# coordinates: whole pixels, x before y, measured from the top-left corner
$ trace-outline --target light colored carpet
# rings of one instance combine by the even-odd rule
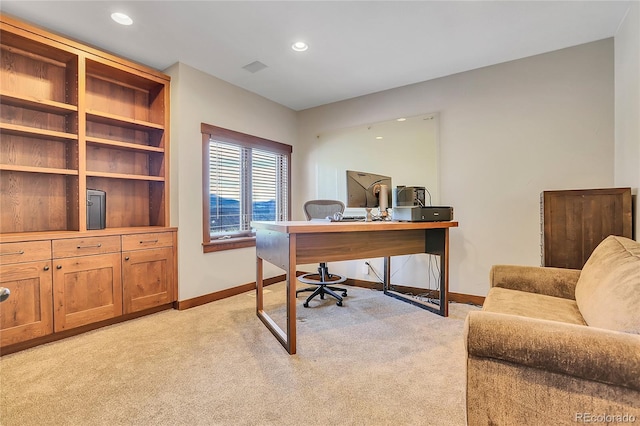
[[[184,311],[170,310],[2,357],[0,361],[0,425],[24,425],[464,425],[465,356],[462,337],[464,319],[468,311],[477,307],[451,303],[449,318],[444,318],[373,290],[349,287],[349,296],[341,308],[330,300],[312,302],[310,309],[302,308],[302,294],[297,304],[298,354],[290,356],[255,315],[255,293],[247,293]],[[284,284],[275,284],[265,296],[265,308],[275,318],[284,318]]]

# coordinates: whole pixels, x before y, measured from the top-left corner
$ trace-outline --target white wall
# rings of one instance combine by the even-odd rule
[[[185,300],[255,281],[255,248],[249,248],[204,254],[202,248],[202,140],[199,126],[202,122],[273,140],[294,146],[293,162],[296,154],[296,113],[292,110],[178,62],[165,71],[171,78],[171,193],[171,225],[178,227],[178,246],[179,300]],[[279,270],[265,265],[265,276],[280,274]]]
[[[637,196],[640,185],[640,3],[633,2],[615,37],[615,185],[621,187],[631,187],[634,195],[635,221],[635,239],[640,240],[640,233],[637,228],[640,224],[640,210],[638,206]]]
[[[383,121],[397,117],[438,113],[440,148],[440,204],[453,206],[460,227],[451,231],[451,291],[479,295],[487,294],[489,266],[497,263],[540,264],[539,196],[541,191],[553,189],[609,187],[614,186],[614,73],[613,40],[609,39],[306,110],[298,113],[180,63],[164,71],[172,76],[171,166],[172,226],[179,226],[179,300],[185,300],[255,281],[255,249],[251,248],[206,254],[202,253],[201,144],[200,123],[204,122],[293,145],[292,196],[294,218],[300,219],[302,202],[316,195],[311,153],[317,135],[327,131]],[[638,188],[637,170],[640,160],[626,164],[626,155],[616,157],[617,164],[624,163],[618,179],[636,181],[624,184]],[[621,30],[625,44],[616,45],[616,49],[632,50],[638,17]],[[423,261],[417,260],[400,265],[405,269],[398,276],[424,276]],[[638,154],[637,129],[617,143]],[[630,117],[635,112],[632,98],[624,109]],[[360,268],[347,267],[351,276],[359,277]],[[275,275],[282,271],[268,267],[265,275]],[[637,86],[637,72],[634,77],[623,77]],[[347,148],[340,155],[358,155]]]
[[[299,210],[303,200],[313,197],[315,192],[310,149],[317,135],[322,131],[438,111],[440,120],[440,204],[453,206],[460,227],[451,231],[450,288],[452,292],[485,295],[488,290],[488,273],[492,264],[503,263],[540,265],[540,214],[539,197],[542,190],[611,187],[614,183],[614,98],[613,39],[608,39],[558,51],[480,69],[302,111],[298,115],[299,130],[297,158],[293,165],[294,185],[294,211]],[[341,156],[359,155],[346,147]],[[415,267],[414,275],[424,274],[424,270]]]

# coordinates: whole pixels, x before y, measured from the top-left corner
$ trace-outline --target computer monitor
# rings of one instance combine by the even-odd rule
[[[346,170],[347,188],[347,207],[352,208],[368,208],[368,209],[381,207],[380,196],[386,192],[386,205],[383,198],[382,208],[386,208],[392,206],[392,190],[391,177],[371,173]]]

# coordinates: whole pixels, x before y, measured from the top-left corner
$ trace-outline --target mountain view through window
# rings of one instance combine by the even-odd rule
[[[272,221],[286,219],[287,203],[287,156],[259,149],[219,142],[212,139],[209,144],[210,216],[210,234],[225,235],[250,232],[250,220]]]

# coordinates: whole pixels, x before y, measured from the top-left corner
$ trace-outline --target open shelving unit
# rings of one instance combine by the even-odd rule
[[[2,207],[0,234],[53,231],[87,231],[86,189],[104,190],[107,195],[106,225],[109,229],[146,226],[168,227],[168,166],[169,76],[121,59],[2,16],[0,39],[2,62],[0,73],[0,133],[2,140],[0,151],[0,203]]]
[[[0,313],[0,348],[7,353],[133,317],[171,308],[177,299],[177,230],[169,225],[169,77],[154,70],[0,14],[0,231],[0,286],[11,289],[10,298],[4,301]],[[106,192],[105,229],[89,229],[87,213],[89,188]]]
[[[80,200],[78,190],[79,183],[78,128],[79,115],[78,106],[78,71],[79,59],[76,54],[41,42],[35,38],[22,36],[19,32],[7,31],[3,28],[0,34],[0,52],[2,56],[2,66],[0,70],[0,133],[2,140],[0,147],[0,203],[2,207],[0,217],[0,233],[72,230],[80,230],[78,212]]]

